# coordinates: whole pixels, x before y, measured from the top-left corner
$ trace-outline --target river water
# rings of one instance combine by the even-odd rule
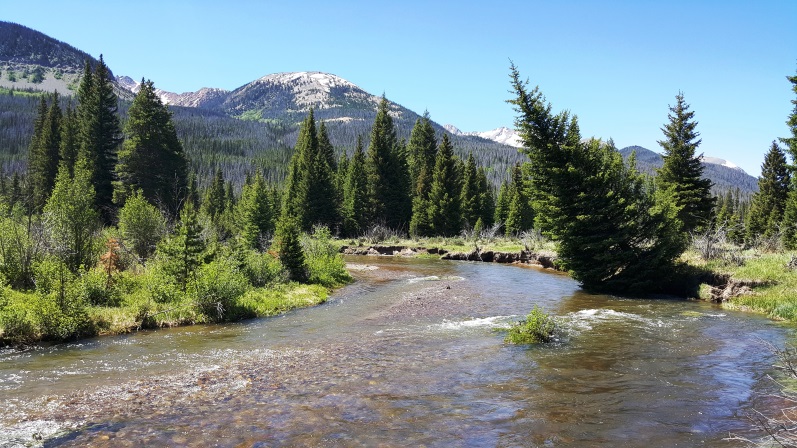
[[[765,343],[781,345],[792,337],[792,328],[754,315],[723,310],[705,302],[631,299],[586,294],[567,276],[525,267],[492,264],[392,258],[352,257],[348,260],[357,282],[338,291],[323,306],[295,311],[283,316],[218,326],[199,326],[144,332],[26,350],[0,352],[0,446],[317,446],[724,446],[736,446],[728,434],[751,435],[745,413],[773,405],[761,396],[777,390],[769,377],[774,359]],[[557,343],[531,347],[506,345],[501,329],[522,318],[536,304],[559,317],[565,333]]]

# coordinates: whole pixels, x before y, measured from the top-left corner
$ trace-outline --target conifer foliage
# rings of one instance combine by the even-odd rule
[[[396,130],[389,112],[388,103],[384,95],[378,107],[377,113],[372,129],[370,142],[367,152],[367,160],[366,165],[368,184],[368,192],[371,203],[371,214],[369,222],[374,223],[383,220],[385,225],[393,229],[405,228],[409,222],[411,211],[411,199],[409,193],[409,176],[404,149],[400,145],[396,135]]]
[[[694,119],[694,112],[689,110],[689,105],[685,102],[683,93],[679,93],[676,97],[676,104],[670,108],[669,121],[662,130],[666,138],[658,143],[664,148],[664,163],[658,172],[657,179],[658,187],[672,195],[679,210],[678,217],[683,225],[683,231],[688,233],[708,223],[716,201],[711,193],[712,184],[710,180],[702,178],[703,168],[701,161],[702,154],[696,156],[696,151],[701,142],[698,138],[699,134],[696,130],[697,123]]]
[[[750,241],[759,236],[769,238],[778,234],[783,217],[791,181],[787,167],[785,155],[778,145],[773,141],[762,165],[762,173],[758,183],[759,191],[753,196],[749,223],[747,229]]]
[[[79,161],[90,174],[91,183],[96,191],[95,202],[105,224],[115,221],[115,210],[113,202],[113,185],[118,148],[122,140],[118,111],[117,97],[114,92],[110,72],[101,55],[99,62],[93,72],[87,60],[77,95],[79,103],[77,113],[80,130],[80,138]]]
[[[529,155],[532,190],[536,193],[537,205],[545,220],[546,229],[558,242],[558,252],[564,266],[585,288],[618,292],[641,292],[663,287],[659,281],[664,273],[671,271],[675,260],[685,247],[671,204],[657,204],[646,190],[644,180],[634,169],[627,167],[611,142],[607,144],[595,139],[582,143],[576,119],[565,112],[554,115],[537,87],[529,93],[516,68],[512,64],[510,78],[515,97],[509,101],[517,111],[516,125],[524,145],[523,151]]]
[[[124,203],[124,199],[133,192],[140,189],[149,202],[161,205],[172,214],[176,214],[182,197],[185,193],[187,174],[187,163],[181,143],[178,138],[168,109],[161,101],[155,90],[153,83],[142,79],[141,87],[128,112],[128,119],[124,128],[124,144],[118,155],[118,163],[115,169],[118,179],[115,192],[116,203]]]
[[[791,136],[779,140],[786,145],[786,149],[791,157],[791,164],[789,167],[791,175],[791,185],[784,213],[782,225],[782,241],[785,248],[793,250],[797,248],[797,75],[786,77],[792,85],[792,91],[796,96],[790,101],[793,105],[793,109],[786,123],[789,127]]]

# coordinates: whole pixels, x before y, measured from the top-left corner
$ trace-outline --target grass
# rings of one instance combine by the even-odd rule
[[[729,276],[732,280],[745,281],[758,284],[751,287],[752,293],[736,297],[722,305],[727,308],[761,313],[776,320],[797,321],[797,271],[788,269],[787,264],[797,252],[764,253],[753,250],[748,250],[741,253],[744,263],[740,266],[720,260],[703,261],[694,253],[689,252],[682,258],[692,265],[705,268],[715,273]],[[701,288],[701,298],[706,298],[708,288],[704,284]]]

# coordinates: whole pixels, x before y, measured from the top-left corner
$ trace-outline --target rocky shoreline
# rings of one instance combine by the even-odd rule
[[[390,256],[415,257],[421,255],[436,255],[445,260],[477,261],[482,262],[507,263],[527,264],[553,270],[559,270],[556,256],[551,254],[545,254],[522,250],[518,252],[502,252],[498,251],[474,249],[470,252],[450,252],[445,249],[435,248],[383,245],[374,245],[370,246],[342,246],[340,252],[345,255]]]

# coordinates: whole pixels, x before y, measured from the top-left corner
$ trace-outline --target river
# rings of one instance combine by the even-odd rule
[[[777,390],[767,375],[773,374],[774,358],[764,343],[781,345],[792,337],[793,328],[756,315],[728,311],[701,301],[631,299],[585,293],[567,276],[533,268],[493,264],[395,258],[349,257],[356,282],[336,292],[326,304],[280,316],[232,324],[164,329],[17,351],[8,349],[0,352],[0,446],[186,446],[190,447],[341,446],[636,446],[645,447],[738,446],[725,439],[732,433],[749,435],[748,411],[771,404],[761,396]],[[501,329],[522,318],[535,304],[560,317],[565,332],[558,342],[534,347],[505,345]]]

